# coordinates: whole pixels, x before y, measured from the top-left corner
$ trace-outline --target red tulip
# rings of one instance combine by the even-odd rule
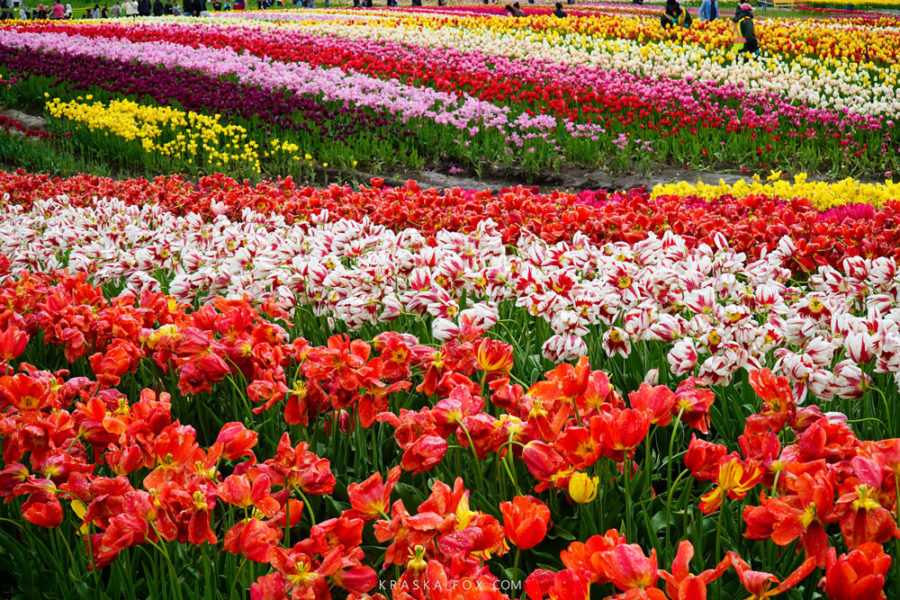
[[[891,557],[885,553],[880,544],[869,542],[846,554],[836,557],[835,549],[831,548],[828,555],[824,585],[827,597],[831,600],[882,600],[886,597],[883,592],[884,582],[892,561]]]
[[[24,351],[29,340],[29,335],[24,331],[12,325],[0,334],[0,360],[12,360],[18,358]]]

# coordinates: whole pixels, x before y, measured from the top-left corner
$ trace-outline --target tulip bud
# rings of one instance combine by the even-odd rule
[[[588,503],[592,501],[596,498],[598,489],[599,477],[592,478],[583,472],[576,472],[570,478],[568,488],[569,494],[573,501],[582,504]]]

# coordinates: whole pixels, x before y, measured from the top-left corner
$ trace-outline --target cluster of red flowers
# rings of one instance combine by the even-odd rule
[[[586,358],[556,367],[527,390],[511,380],[513,348],[464,323],[457,338],[436,349],[419,344],[413,336],[389,331],[377,335],[373,344],[337,336],[318,348],[301,339],[290,341],[276,321],[285,316],[269,302],[258,312],[246,302],[218,299],[195,310],[156,293],[105,300],[100,289],[64,272],[11,275],[0,287],[0,424],[4,466],[0,473],[0,495],[6,500],[23,496],[22,518],[41,527],[59,527],[67,504],[79,518],[92,568],[104,567],[130,546],[168,542],[217,545],[222,533],[223,550],[272,567],[250,588],[253,599],[328,598],[338,588],[349,598],[376,598],[377,575],[362,549],[364,527],[372,521],[374,538],[385,545],[384,564],[406,568],[391,590],[401,600],[505,598],[487,564],[514,545],[522,552],[541,544],[550,527],[551,511],[540,499],[520,493],[499,505],[503,520],[472,508],[461,478],[451,487],[438,481],[414,514],[390,496],[403,471],[424,472],[442,463],[451,439],[482,462],[492,452],[499,461],[521,461],[534,478],[535,493],[567,492],[573,501],[586,504],[596,497],[597,480],[587,472],[633,474],[637,450],[655,427],[686,426],[706,435],[714,396],[701,380],[687,378],[674,390],[647,382],[624,398],[611,386],[607,373],[591,369]],[[832,600],[883,598],[884,577],[891,561],[881,545],[900,535],[895,518],[900,469],[900,440],[861,442],[839,416],[822,414],[816,406],[797,407],[787,380],[763,369],[750,375],[763,407],[748,419],[738,453],[694,437],[684,462],[696,479],[718,484],[700,500],[701,512],[719,511],[726,498],[744,498],[760,483],[774,493],[745,508],[746,537],[787,545],[799,538],[807,559],[781,583],[773,574],[757,572],[732,551],[714,568],[695,575],[688,568],[694,547],[683,541],[670,571],[658,570],[655,550],[648,556],[616,529],[571,544],[560,555],[562,571],[534,570],[524,588],[530,599],[584,600],[592,585],[614,585],[619,600],[703,598],[708,584],[732,567],[751,598],[770,598],[800,583],[818,567],[825,569],[824,588]],[[287,421],[305,424],[329,409],[342,432],[384,421],[394,427],[403,458],[384,478],[378,473],[346,489],[350,507],[339,516],[316,524],[307,497],[332,494],[337,486],[330,463],[284,433],[272,458],[260,462],[254,451],[259,435],[239,422],[225,423],[209,447],[200,447],[196,430],[174,418],[168,393],[144,389],[135,403],[113,387],[145,358],[162,370],[178,369],[180,391],[197,395],[232,373],[250,380],[247,392],[261,411],[284,400]],[[40,332],[45,343],[62,346],[70,363],[87,353],[96,380],[43,371],[18,360]],[[417,392],[439,400],[419,410],[388,411],[388,394],[414,386]],[[311,516],[307,538],[281,545],[299,523],[306,507]],[[218,523],[212,514],[218,505],[243,510],[244,518]],[[284,372],[296,369],[298,375],[290,389]],[[637,480],[649,474],[646,459]],[[833,542],[847,545],[840,557]]]
[[[0,114],[0,129],[2,129],[4,134],[9,135],[16,133],[29,137],[52,137],[51,133],[44,131],[30,128],[19,121],[5,115]],[[1,79],[0,83],[3,83]]]
[[[87,354],[97,382],[105,387],[116,387],[127,373],[135,373],[142,358],[151,360],[162,374],[177,374],[179,392],[186,395],[210,392],[212,385],[235,373],[247,380],[246,395],[259,405],[253,410],[258,414],[282,402],[286,423],[306,425],[324,411],[338,411],[344,427],[350,410],[359,416],[361,427],[368,428],[387,407],[389,394],[411,387],[408,380],[414,367],[423,373],[423,382],[415,389],[428,395],[448,394],[462,379],[474,386],[468,378],[477,367],[489,374],[508,371],[513,361],[509,347],[496,348],[490,340],[480,338],[484,331],[463,324],[461,337],[437,349],[419,344],[414,336],[387,331],[377,336],[373,345],[343,336],[332,336],[325,346],[315,347],[302,338],[291,340],[276,320],[286,324],[290,316],[273,302],[263,302],[258,310],[247,299],[229,300],[219,297],[195,310],[165,294],[145,292],[138,298],[126,293],[108,301],[100,288],[86,282],[87,274],[71,275],[67,272],[25,273],[7,277],[0,287],[0,299],[8,308],[0,322],[0,359],[9,360],[20,355],[28,339],[40,333],[45,344],[61,346],[70,364]],[[10,263],[0,255],[0,276],[5,274]],[[293,372],[291,387],[286,372]],[[494,356],[501,353],[502,365]]]
[[[889,201],[879,210],[868,207],[858,215],[850,211],[819,212],[808,199],[785,200],[756,195],[740,199],[724,197],[715,202],[690,197],[664,196],[653,198],[643,189],[611,193],[599,192],[541,194],[520,186],[494,195],[487,191],[422,189],[412,181],[399,188],[385,187],[381,179],[373,179],[371,188],[330,187],[325,190],[296,186],[291,179],[248,185],[220,175],[204,177],[195,185],[176,176],[118,181],[86,175],[61,180],[19,171],[0,174],[0,187],[10,194],[10,201],[27,206],[37,199],[66,195],[73,206],[89,205],[95,197],[116,197],[128,203],[143,204],[149,200],[178,214],[195,212],[209,219],[221,214],[236,218],[245,209],[282,215],[290,222],[315,218],[369,220],[396,230],[412,227],[431,237],[439,230],[471,232],[486,218],[497,223],[505,243],[513,243],[526,230],[553,244],[581,232],[594,242],[619,241],[634,243],[652,233],[673,232],[684,237],[690,246],[715,243],[716,236],[724,236],[734,249],[755,257],[774,249],[783,236],[791,236],[796,247],[796,268],[812,272],[818,265],[838,266],[846,256],[900,256],[900,202]]]

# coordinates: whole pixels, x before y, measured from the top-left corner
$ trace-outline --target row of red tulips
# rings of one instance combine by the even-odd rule
[[[373,179],[370,189],[333,186],[323,189],[296,186],[290,179],[273,182],[264,181],[254,186],[217,175],[202,178],[195,184],[175,176],[144,180],[114,180],[83,175],[65,180],[21,172],[0,174],[0,187],[14,203],[28,206],[37,199],[66,195],[71,205],[89,205],[96,197],[115,197],[129,203],[155,202],[177,213],[197,212],[209,220],[222,213],[233,218],[248,209],[266,214],[281,214],[289,221],[332,218],[367,219],[397,230],[413,226],[429,237],[441,229],[472,232],[482,220],[491,219],[498,224],[506,243],[514,242],[526,229],[551,243],[567,239],[579,232],[593,241],[623,241],[631,243],[670,230],[686,238],[690,244],[715,244],[716,236],[724,236],[735,249],[756,257],[775,248],[783,236],[790,236],[796,245],[796,269],[808,272],[825,263],[837,267],[846,256],[900,256],[900,202],[889,201],[880,209],[861,204],[820,212],[806,199],[783,199],[754,195],[739,200],[726,196],[712,202],[692,197],[664,196],[653,198],[643,189],[609,193],[603,191],[574,194],[555,191],[546,195],[521,186],[494,195],[487,191],[422,189],[413,181],[400,188],[385,187],[381,179]]]

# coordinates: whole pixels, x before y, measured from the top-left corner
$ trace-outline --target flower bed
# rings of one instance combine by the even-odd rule
[[[222,114],[244,128],[258,104],[269,135],[298,146],[300,152],[336,165],[336,154],[369,167],[394,150],[397,161],[415,166],[426,162],[446,168],[456,162],[478,172],[491,164],[535,172],[569,163],[615,167],[667,164],[837,170],[883,175],[897,168],[897,145],[891,130],[898,114],[895,29],[889,22],[863,20],[843,25],[814,21],[763,21],[759,26],[766,56],[750,63],[734,56],[729,44],[731,29],[727,22],[701,23],[689,31],[664,32],[652,18],[607,16],[593,13],[567,20],[538,16],[522,20],[388,10],[364,12],[286,13],[298,19],[271,23],[231,17],[220,22],[50,23],[5,27],[0,33],[5,69],[18,69],[20,97],[38,103],[42,77],[54,77],[61,100],[72,101],[71,91],[104,91],[212,115]],[[346,142],[333,156],[321,137]],[[287,167],[276,160],[266,172],[284,172]],[[190,91],[203,84],[217,91],[197,94]],[[168,95],[177,80],[184,90]],[[355,143],[370,130],[374,138]],[[111,79],[99,76],[109,70],[117,75]]]
[[[496,6],[232,13],[206,19],[0,23],[0,103],[44,114],[48,135],[9,135],[17,124],[0,120],[0,162],[82,174],[66,178],[0,169],[0,597],[323,600],[701,600],[706,598],[880,600],[900,596],[897,554],[900,526],[900,200],[896,183],[897,21],[893,17],[757,21],[764,53],[757,62],[734,56],[728,21],[663,31],[652,7],[577,6],[565,20],[541,13],[522,19],[495,17]],[[426,167],[478,175],[489,169],[531,175],[574,165],[590,167],[719,166],[771,174],[729,184],[679,184],[619,191],[425,189],[414,181],[396,187],[368,174],[366,185],[306,186],[312,180]],[[866,175],[823,183],[805,169]]]

